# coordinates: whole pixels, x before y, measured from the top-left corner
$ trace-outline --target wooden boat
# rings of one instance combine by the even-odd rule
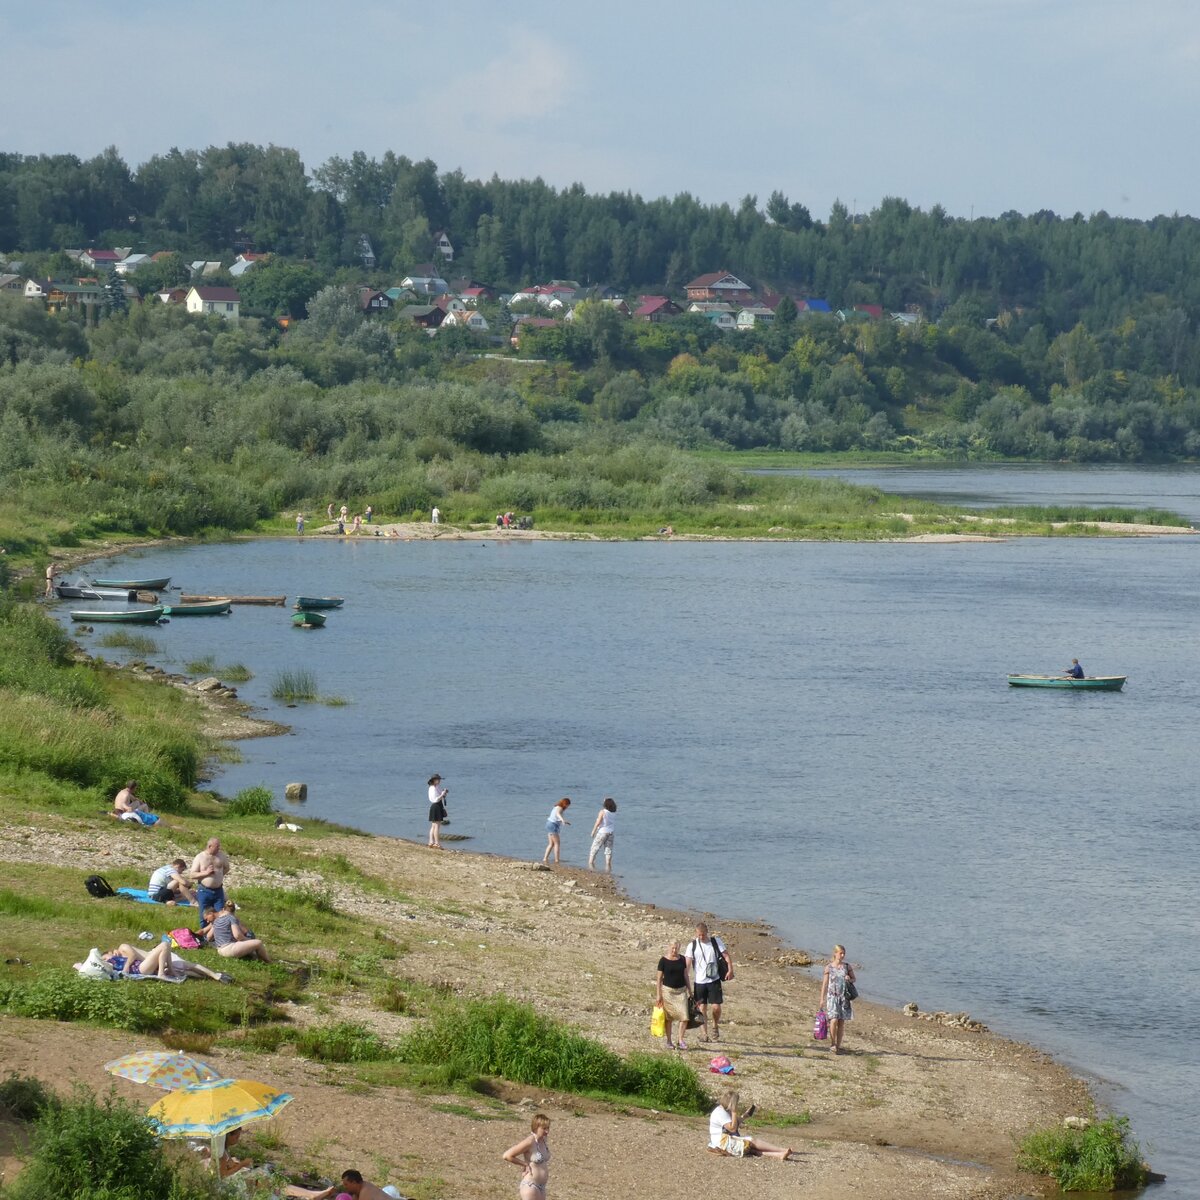
[[[1076,678],[1068,676],[1055,676],[1020,674],[1010,674],[1007,679],[1009,685],[1015,687],[1048,688],[1074,690],[1120,691],[1127,680],[1127,676],[1090,677]]]
[[[96,579],[91,582],[93,587],[135,590],[147,590],[156,591],[168,588],[170,583],[170,577],[160,577],[158,578],[131,580]]]
[[[216,599],[208,602],[174,604],[165,606],[164,613],[167,617],[180,616],[194,616],[227,615],[231,613],[231,601],[227,599]]]
[[[206,603],[221,600],[238,605],[264,605],[283,606],[286,601],[286,595],[274,596],[228,596],[224,597],[208,595],[190,594],[181,594],[180,601],[185,604]]]
[[[340,608],[344,602],[343,598],[337,597],[320,597],[298,596],[294,608],[310,611],[316,610]]]
[[[81,584],[75,585],[63,583],[54,585],[54,589],[59,599],[116,600],[122,600],[133,603],[137,598],[136,590],[108,588],[96,588]]]
[[[70,614],[72,620],[82,622],[102,622],[144,624],[157,623],[164,616],[164,607],[159,605],[154,607],[120,610],[73,610]]]
[[[295,613],[292,618],[293,625],[297,627],[320,627],[324,625],[326,620],[325,614],[320,612],[308,611],[301,610]]]

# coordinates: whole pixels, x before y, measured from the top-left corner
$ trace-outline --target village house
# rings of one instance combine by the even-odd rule
[[[446,315],[444,311],[435,305],[407,305],[398,310],[397,320],[411,322],[422,328],[432,332],[441,325]]]
[[[230,321],[236,322],[239,318],[240,296],[236,289],[228,287],[212,286],[193,286],[186,292],[185,305],[188,313],[207,315],[218,315]]]
[[[239,254],[228,270],[234,278],[240,277],[259,263],[269,258],[269,253],[247,251]]]
[[[720,300],[737,304],[742,303],[752,294],[751,286],[725,270],[701,275],[684,286],[688,301]]]
[[[459,292],[459,298],[467,305],[473,307],[482,302],[490,301],[495,299],[495,294],[493,290],[485,285],[474,284],[463,288]]]
[[[81,252],[78,259],[81,265],[89,271],[99,269],[112,270],[125,256],[127,252],[113,249],[94,249],[90,248]]]
[[[221,262],[212,260],[195,260],[188,264],[192,277],[198,277],[209,276],[215,274],[221,270],[222,266]]]
[[[390,311],[392,307],[392,301],[386,292],[376,290],[366,286],[360,286],[358,290],[358,299],[359,307],[366,316]]]
[[[401,287],[408,289],[415,295],[419,296],[432,297],[444,294],[450,291],[449,286],[442,277],[432,274],[413,274],[401,279]]]
[[[660,323],[680,314],[681,308],[666,296],[642,296],[638,306],[633,313],[633,318],[653,323]]]
[[[434,233],[433,238],[435,251],[441,255],[446,262],[453,262],[455,251],[446,231],[442,230]]]
[[[9,273],[0,273],[0,292],[23,294],[25,286],[25,281],[20,275]]]
[[[163,303],[168,304],[183,304],[187,297],[188,289],[181,287],[172,288],[159,291],[153,294]]]
[[[828,302],[822,299],[810,299],[796,301],[797,309],[798,313],[825,314],[829,314],[832,312],[831,307]]]
[[[769,326],[774,322],[775,312],[769,307],[765,305],[748,305],[737,314],[735,323],[738,330],[745,330],[754,328],[758,326]]]
[[[476,311],[463,310],[448,311],[443,321],[441,328],[452,327],[461,327],[476,333],[485,333],[491,328],[484,315]]]
[[[114,265],[113,269],[119,276],[126,277],[135,272],[141,266],[151,261],[150,254],[140,253],[131,253]]]
[[[561,323],[553,318],[542,317],[527,314],[517,317],[510,339],[510,343],[514,348],[519,349],[524,336],[530,332],[556,327]]]
[[[408,303],[415,299],[415,293],[408,289],[397,286],[385,289],[385,293],[392,302],[393,306]]]
[[[708,319],[712,326],[723,332],[737,329],[737,322],[732,313],[728,312],[717,311],[699,314]]]

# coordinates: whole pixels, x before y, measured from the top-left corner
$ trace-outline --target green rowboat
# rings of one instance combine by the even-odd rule
[[[1120,691],[1127,680],[1126,676],[1094,677],[1075,678],[1068,676],[1054,676],[1017,674],[1007,676],[1008,684],[1013,687],[1047,688],[1073,690]]]
[[[72,620],[80,622],[99,622],[146,624],[158,622],[164,615],[164,605],[140,609],[76,611],[70,613]]]
[[[298,596],[294,608],[307,611],[339,608],[344,604],[344,599],[340,597],[320,597]]]
[[[114,588],[132,590],[162,590],[168,588],[170,583],[170,577],[133,580],[93,579],[93,585],[97,587]]]
[[[306,611],[298,611],[293,615],[292,620],[293,625],[297,627],[320,627],[324,625],[326,620],[325,614],[320,612]]]
[[[165,606],[165,615],[169,617],[180,616],[195,616],[226,615],[231,613],[231,600],[222,599],[217,601],[176,604]]]

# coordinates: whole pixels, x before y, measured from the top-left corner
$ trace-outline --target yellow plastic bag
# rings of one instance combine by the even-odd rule
[[[655,1005],[652,1012],[652,1016],[650,1024],[650,1030],[653,1037],[665,1037],[666,1027],[665,1009],[661,1006]]]

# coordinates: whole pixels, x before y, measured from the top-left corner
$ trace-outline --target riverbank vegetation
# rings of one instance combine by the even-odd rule
[[[1131,1138],[1128,1118],[1111,1117],[1088,1124],[1085,1128],[1058,1127],[1033,1133],[1021,1141],[1019,1162],[1024,1169],[1051,1176],[1064,1192],[1107,1192],[1131,1190],[1146,1184],[1149,1172],[1137,1143]]]

